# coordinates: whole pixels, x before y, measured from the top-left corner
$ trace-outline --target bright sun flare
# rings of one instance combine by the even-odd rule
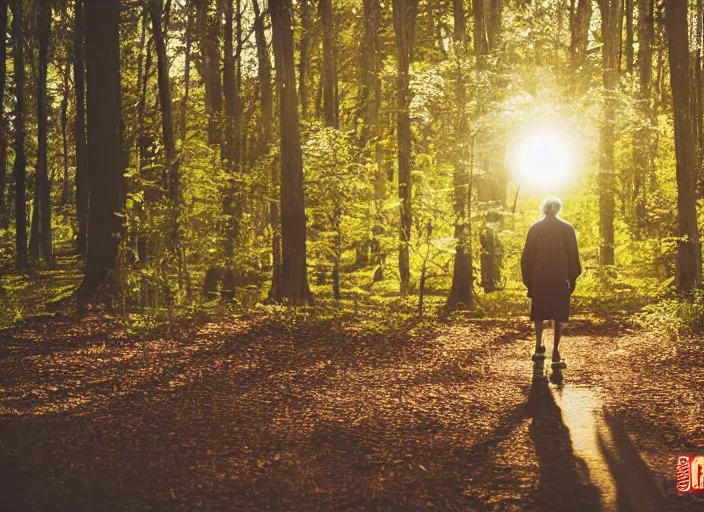
[[[529,126],[519,133],[510,144],[507,153],[508,165],[516,181],[524,190],[542,194],[547,193],[556,193],[567,187],[576,176],[581,158],[581,147],[574,136],[567,131],[556,126],[544,125]]]

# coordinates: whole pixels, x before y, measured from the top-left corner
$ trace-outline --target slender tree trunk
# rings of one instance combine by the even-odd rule
[[[383,146],[381,142],[383,135],[382,125],[380,121],[380,114],[382,95],[381,73],[383,65],[383,58],[380,35],[382,23],[382,14],[380,4],[375,0],[364,0],[363,35],[360,51],[361,93],[360,110],[365,118],[361,128],[361,145],[371,151],[370,157],[375,162],[374,189],[375,216],[372,227],[371,254],[371,262],[378,267],[374,278],[380,281],[383,277],[383,255],[381,249],[380,237],[384,232],[383,203],[386,197],[386,178],[383,166]]]
[[[186,140],[187,132],[187,112],[190,89],[190,75],[193,33],[194,18],[193,13],[193,0],[186,0],[187,17],[186,28],[186,43],[184,69],[184,94],[181,103],[180,134],[180,138],[182,143]]]
[[[205,85],[205,95],[206,111],[208,115],[208,138],[209,144],[221,144],[220,123],[222,112],[222,84],[220,72],[220,60],[218,48],[218,41],[220,33],[220,24],[223,17],[222,0],[216,0],[217,6],[213,17],[211,16],[210,9],[211,0],[198,0],[198,25],[200,49],[202,61],[203,78]]]
[[[409,247],[412,223],[411,199],[412,195],[411,168],[412,149],[411,144],[411,126],[409,112],[411,97],[409,68],[412,60],[415,34],[415,22],[418,0],[393,0],[393,22],[396,42],[398,71],[397,96],[398,176],[398,195],[400,203],[400,231],[399,260],[400,288],[401,296],[406,297],[409,291],[410,273]]]
[[[702,95],[703,91],[702,86],[702,28],[703,4],[702,0],[697,0],[695,31],[695,57],[692,63],[694,67],[694,79],[692,82],[691,101],[692,113],[693,139],[695,148],[695,181],[698,185],[700,196],[704,196],[704,175],[702,171]]]
[[[336,127],[335,88],[336,74],[334,54],[334,40],[333,9],[332,0],[319,0],[319,11],[323,34],[323,50],[322,69],[323,91],[323,106],[325,125],[331,127]]]
[[[25,74],[23,32],[22,0],[13,0],[13,42],[14,46],[13,55],[13,62],[16,96],[16,108],[14,124],[15,138],[14,150],[15,154],[14,169],[16,229],[16,263],[19,268],[27,267],[27,229],[26,206],[26,173],[25,138]]]
[[[593,12],[592,4],[592,0],[576,0],[577,4],[574,14],[571,19],[572,21],[570,29],[571,33],[570,52],[570,58],[572,67],[575,71],[579,69],[584,65],[589,39],[589,28]]]
[[[150,0],[150,15],[152,24],[153,36],[157,57],[159,100],[161,111],[162,141],[164,146],[167,163],[167,173],[163,181],[173,208],[178,209],[179,197],[179,184],[180,180],[179,171],[179,164],[176,153],[175,140],[172,118],[171,94],[169,81],[168,58],[166,51],[166,35],[162,26],[163,14],[162,0]],[[173,212],[174,219],[178,217],[178,212]],[[177,230],[177,225],[171,228]]]
[[[493,50],[498,47],[501,38],[502,16],[502,0],[488,0],[488,11],[486,14],[486,21],[487,19],[486,27],[489,49]]]
[[[264,155],[269,149],[273,131],[273,98],[271,70],[271,65],[268,52],[264,20],[264,15],[261,11],[258,0],[253,0],[253,7],[255,15],[254,27],[258,64],[258,74],[260,90],[261,126],[262,130],[259,143],[258,156]],[[272,199],[269,203],[269,219],[272,235],[272,287],[268,295],[273,298],[277,295],[275,287],[279,282],[280,278],[281,256],[281,248],[279,206],[278,202]],[[271,198],[277,197],[279,177],[276,166],[272,164],[271,169],[269,194]]]
[[[632,74],[634,70],[634,21],[633,17],[634,9],[634,0],[625,0],[626,31],[626,69],[629,74]]]
[[[40,226],[40,242],[43,259],[50,263],[52,259],[52,241],[51,218],[50,187],[48,173],[47,148],[48,126],[47,89],[48,57],[52,16],[51,0],[40,0],[38,17],[39,51],[39,74],[37,104],[38,111],[38,149],[36,187],[36,196],[39,200]]]
[[[687,20],[687,2],[683,0],[665,0],[665,22],[669,52],[670,79],[673,97],[678,196],[678,247],[677,288],[685,291],[701,285],[701,249],[697,223],[696,200],[694,185],[696,164],[693,150],[695,142],[692,138],[692,125],[689,119],[690,71]]]
[[[644,119],[648,119],[653,126],[655,122],[651,107],[652,97],[651,93],[652,71],[652,46],[655,37],[653,22],[653,0],[638,0],[638,61],[640,110]],[[653,173],[652,165],[654,149],[653,130],[650,126],[643,126],[638,128],[635,134],[635,142],[633,146],[634,169],[633,198],[635,222],[634,221],[636,238],[640,237],[643,230],[647,225],[646,218],[646,208],[647,190],[644,184],[650,180]]]
[[[454,235],[456,242],[452,284],[447,306],[452,309],[457,308],[467,308],[472,306],[473,277],[472,272],[472,255],[469,249],[468,231],[467,226],[470,220],[467,214],[467,199],[471,193],[469,189],[469,174],[466,163],[468,159],[469,139],[468,120],[465,108],[467,103],[466,86],[462,69],[468,54],[463,0],[453,0],[454,22],[454,44],[457,73],[456,80],[456,109],[457,115],[455,133],[455,137],[457,152],[455,156],[453,177],[455,228]]]
[[[233,264],[235,239],[237,235],[239,220],[236,211],[236,194],[234,182],[238,168],[237,149],[238,135],[235,128],[235,119],[237,115],[237,108],[239,92],[236,77],[234,47],[233,38],[235,9],[232,0],[226,0],[225,13],[224,42],[224,61],[223,84],[225,104],[225,126],[224,157],[226,168],[229,174],[229,181],[224,195],[225,231],[224,251],[225,255],[225,270],[223,275],[222,298],[227,301],[234,299],[235,291]],[[239,1],[236,16],[240,17]]]
[[[487,37],[487,30],[484,16],[485,8],[484,0],[472,0],[472,8],[474,16],[474,47],[476,55],[485,55],[489,53],[489,45]]]
[[[0,115],[0,228],[6,228],[8,224],[6,193],[7,143],[8,145],[8,129],[5,115]],[[4,104],[6,84],[7,60],[6,35],[8,31],[8,0],[0,0],[0,32],[3,36],[0,39],[0,105]]]
[[[600,252],[600,265],[614,265],[614,224],[616,188],[615,183],[615,129],[614,125],[616,116],[616,92],[618,84],[619,66],[619,54],[621,46],[621,38],[620,23],[622,16],[620,0],[598,0],[602,18],[603,47],[602,53],[604,96],[605,94],[600,133],[601,154],[599,174],[600,196],[600,235],[601,239]]]
[[[76,208],[78,220],[77,248],[80,255],[85,256],[87,248],[88,212],[89,192],[89,180],[88,161],[86,145],[85,116],[85,87],[84,62],[85,58],[84,41],[83,0],[75,0],[74,66],[74,80],[76,100],[75,142],[76,146]]]
[[[272,22],[273,43],[276,66],[277,87],[280,100],[281,225],[282,239],[282,265],[279,283],[275,287],[277,300],[287,299],[292,304],[308,303],[312,298],[308,283],[306,263],[306,222],[304,206],[302,155],[295,83],[295,65],[293,49],[293,33],[291,23],[292,6],[290,0],[270,0],[270,11]]]
[[[121,221],[123,178],[125,163],[122,148],[122,132],[119,45],[120,0],[87,0],[85,5],[87,90],[87,110],[89,138],[87,147],[89,158],[90,185],[88,246],[85,276],[78,293],[84,298],[91,298],[103,284],[114,289],[117,285],[117,257],[119,238],[123,231]]]
[[[151,39],[145,43],[144,69],[139,84],[140,90],[137,108],[137,128],[136,133],[138,149],[138,160],[137,169],[140,180],[151,181],[151,172],[147,170],[153,159],[153,155],[149,148],[152,142],[151,137],[145,133],[144,121],[149,80],[152,73],[152,43]],[[147,262],[148,254],[148,242],[145,230],[137,227],[137,237],[136,242],[138,259],[142,265]],[[156,200],[153,191],[153,187],[149,187],[145,192],[145,200],[137,204],[136,215],[148,222],[149,218],[145,216],[144,203],[151,204]],[[145,8],[143,23],[145,29],[148,22]]]
[[[301,35],[299,49],[299,93],[301,105],[301,114],[304,119],[308,114],[308,73],[310,54],[310,45],[312,33],[312,27],[310,7],[310,0],[300,0],[301,18]]]
[[[70,91],[69,85],[70,65],[67,61],[63,76],[63,95],[61,105],[61,124],[62,138],[63,168],[64,166],[61,206],[66,206],[70,201],[69,159],[68,150],[68,102]]]

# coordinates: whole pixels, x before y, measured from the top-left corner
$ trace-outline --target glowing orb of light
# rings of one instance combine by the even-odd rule
[[[553,125],[535,125],[527,127],[516,135],[509,145],[507,152],[508,165],[517,183],[526,190],[538,193],[552,193],[562,190],[571,183],[578,171],[581,160],[581,146],[574,135],[569,131]]]

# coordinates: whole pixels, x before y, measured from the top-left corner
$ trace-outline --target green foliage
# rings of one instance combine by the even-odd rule
[[[701,334],[704,330],[704,291],[696,290],[690,295],[675,295],[664,298],[657,302],[646,305],[637,317],[637,322],[645,328],[659,335],[672,338],[678,338],[683,335]]]

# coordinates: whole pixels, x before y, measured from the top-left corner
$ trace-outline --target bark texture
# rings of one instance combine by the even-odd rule
[[[413,57],[413,48],[415,36],[415,22],[417,10],[418,0],[393,0],[393,22],[396,42],[398,79],[397,84],[397,125],[398,147],[398,195],[400,203],[400,234],[399,257],[400,289],[402,297],[409,293],[410,271],[409,248],[412,223],[411,198],[412,194],[411,171],[411,159],[412,155],[411,140],[411,126],[409,112],[411,97],[409,68]]]
[[[280,145],[281,185],[280,190],[281,212],[282,264],[279,282],[275,287],[275,300],[287,300],[294,305],[309,302],[312,298],[309,288],[306,263],[306,221],[304,208],[303,169],[296,90],[293,34],[291,22],[292,18],[292,9],[291,0],[270,0],[270,10],[276,70],[277,86],[280,104]]]
[[[697,222],[695,180],[694,142],[692,136],[692,125],[689,118],[690,70],[688,47],[687,12],[687,2],[683,0],[665,0],[665,22],[669,54],[670,78],[673,100],[678,196],[677,204],[678,220],[678,233],[677,286],[679,290],[686,291],[701,285],[701,250]]]
[[[120,0],[85,0],[87,95],[87,125],[90,136],[88,144],[90,190],[88,247],[85,276],[78,293],[84,298],[91,298],[102,285],[106,285],[109,291],[113,291],[117,285],[117,257],[119,238],[122,232],[121,217],[125,160],[122,151],[123,125],[121,115],[119,40]]]

